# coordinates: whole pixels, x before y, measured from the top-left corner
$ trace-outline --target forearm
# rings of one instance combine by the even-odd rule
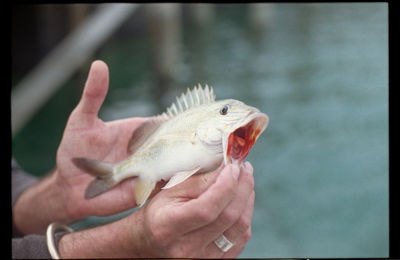
[[[44,234],[47,227],[50,223],[55,221],[65,223],[70,219],[65,209],[65,205],[62,190],[57,187],[54,173],[49,175],[24,191],[17,200],[13,208],[13,218],[14,224],[18,230],[24,234],[31,234],[33,233]]]
[[[139,214],[135,213],[128,217],[124,218],[112,223],[80,231],[69,233],[63,236],[59,242],[58,247],[58,251],[61,258],[131,258],[140,257],[141,238],[140,234],[141,232],[137,217]]]

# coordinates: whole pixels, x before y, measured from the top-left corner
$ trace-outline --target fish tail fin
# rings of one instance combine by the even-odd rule
[[[139,179],[135,182],[134,189],[135,197],[137,205],[142,207],[147,200],[156,186],[156,182],[154,181],[149,181],[138,178]]]
[[[103,162],[96,160],[84,158],[73,158],[72,161],[77,167],[89,174],[96,177],[88,186],[85,192],[85,198],[88,199],[92,198],[105,192],[117,184],[113,177],[113,164],[111,163]]]

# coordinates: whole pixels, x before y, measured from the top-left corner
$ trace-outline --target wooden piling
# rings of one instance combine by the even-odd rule
[[[154,91],[156,100],[160,107],[160,108],[165,106],[162,102],[162,98],[167,91],[176,80],[177,69],[181,60],[180,54],[181,36],[181,4],[152,4],[146,5],[146,17],[148,33],[151,47],[153,69],[155,73]]]
[[[215,6],[214,4],[206,3],[207,4],[201,3],[202,4],[198,3],[194,4],[190,4],[188,5],[190,14],[190,19],[193,23],[195,25],[199,27],[203,27],[208,25],[213,21],[214,17],[215,10]]]
[[[257,31],[261,31],[266,28],[267,28],[271,21],[272,20],[274,11],[273,12],[274,7],[273,4],[269,3],[252,3],[248,5],[248,11],[249,23],[252,29],[253,29]]]
[[[61,85],[61,83],[69,77],[97,48],[106,39],[128,18],[137,7],[137,5],[127,4],[112,4],[99,7],[95,13],[86,19],[84,23],[71,33],[56,47],[14,88],[11,94],[11,105],[12,133],[15,134]]]

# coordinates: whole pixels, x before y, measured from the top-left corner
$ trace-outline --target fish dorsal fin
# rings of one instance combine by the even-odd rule
[[[196,85],[192,90],[187,89],[186,95],[184,92],[180,97],[176,97],[176,102],[171,105],[161,116],[165,118],[170,118],[175,116],[185,111],[198,106],[205,104],[213,103],[215,100],[215,96],[213,88],[206,85],[204,89],[202,87],[199,83],[197,87]]]
[[[148,120],[143,123],[134,131],[130,140],[128,144],[127,150],[129,154],[134,154],[137,150],[138,148],[142,146],[145,141],[158,129],[161,124],[168,120],[168,118],[163,116],[157,116]]]

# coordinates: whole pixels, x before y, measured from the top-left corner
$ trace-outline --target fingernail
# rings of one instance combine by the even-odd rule
[[[234,179],[237,180],[238,180],[239,174],[240,174],[240,170],[238,166],[239,165],[233,164],[231,164],[232,174]]]
[[[251,162],[246,161],[244,164],[245,169],[248,174],[251,175],[253,174],[253,168],[251,164],[249,163]]]

